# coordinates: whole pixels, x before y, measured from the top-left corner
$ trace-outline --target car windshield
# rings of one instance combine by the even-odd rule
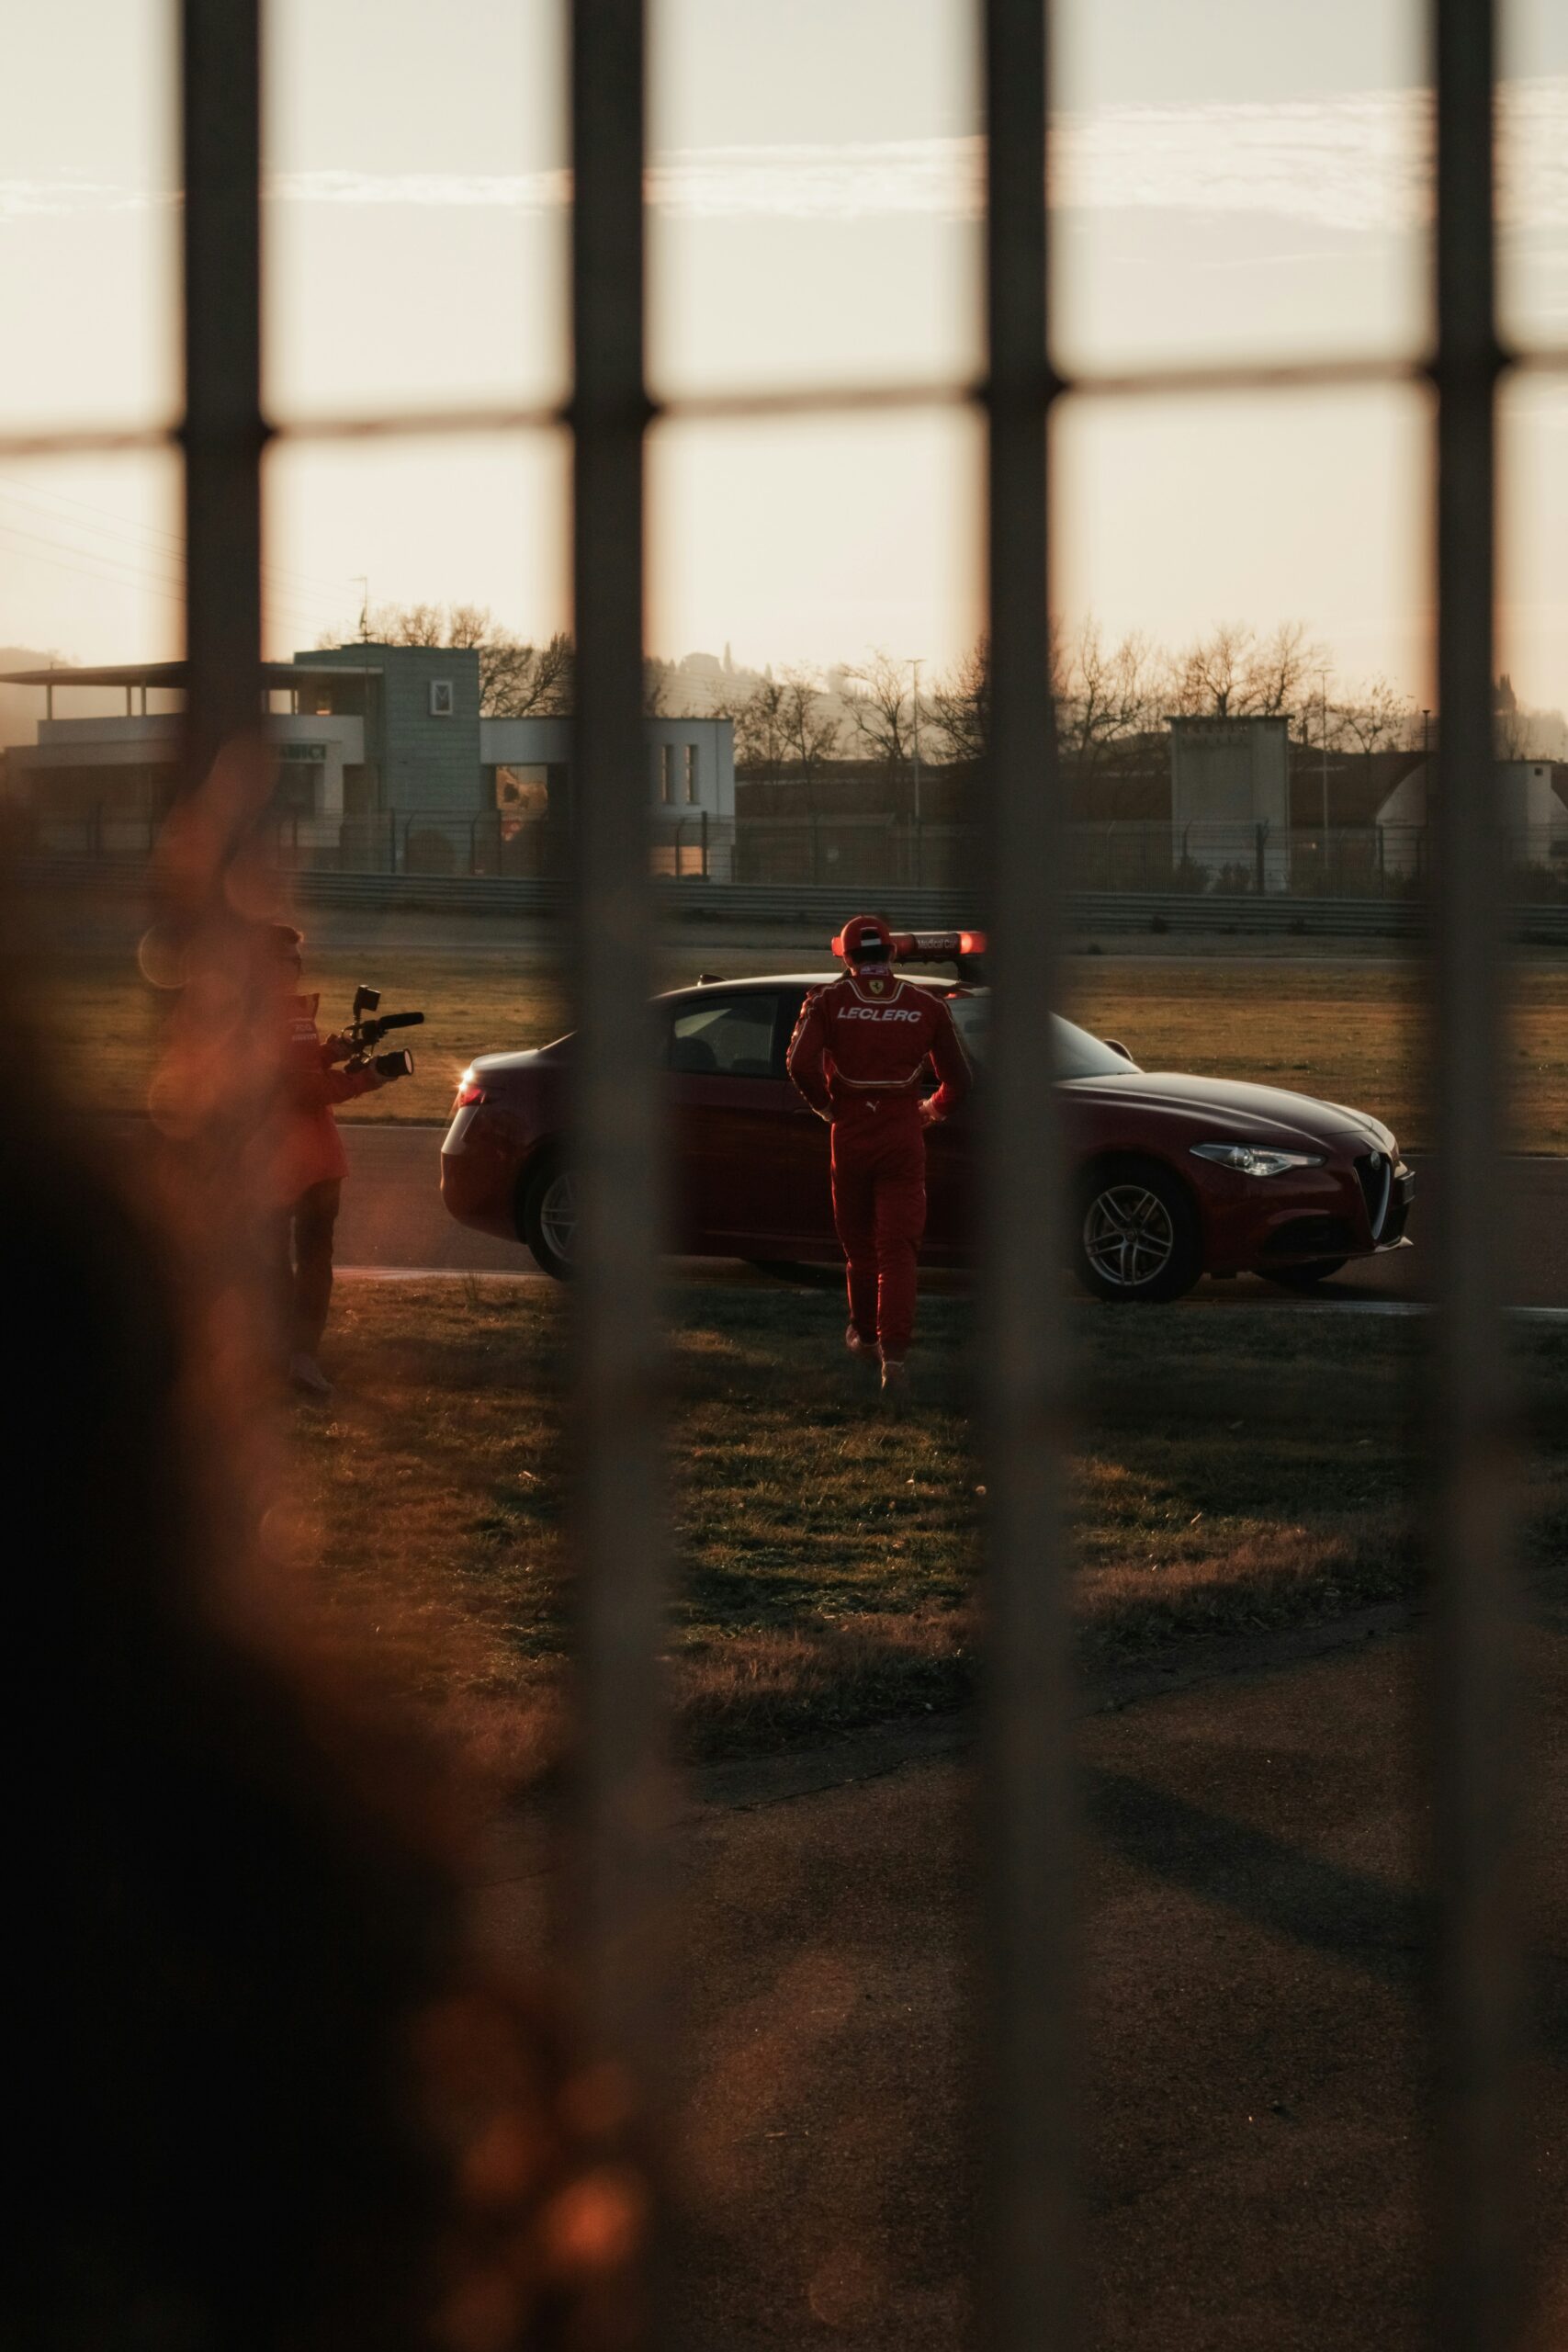
[[[1059,1016],[1053,1016],[1056,1072],[1059,1079],[1071,1080],[1124,1075],[1134,1066],[1127,1058],[1083,1029]],[[987,1057],[990,999],[977,995],[950,998],[949,1006],[965,1049],[975,1062],[983,1066]]]

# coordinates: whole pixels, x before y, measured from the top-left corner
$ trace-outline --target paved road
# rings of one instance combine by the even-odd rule
[[[533,1273],[533,1261],[525,1250],[466,1230],[446,1214],[438,1192],[439,1128],[344,1124],[352,1166],[339,1231],[339,1260],[345,1266]],[[1509,1170],[1515,1226],[1513,1303],[1525,1306],[1568,1306],[1568,1159],[1514,1160]],[[1411,1223],[1416,1248],[1351,1266],[1318,1296],[1400,1302],[1419,1297],[1423,1268],[1421,1232],[1430,1214],[1434,1170],[1422,1169],[1423,1193]],[[1283,1294],[1251,1278],[1227,1283],[1205,1282],[1193,1295],[1193,1303],[1217,1306],[1280,1299]]]
[[[1408,1804],[1416,1638],[1404,1635],[1274,1673],[1226,1679],[1090,1720],[1083,1730],[1082,1983],[1084,2340],[1101,2352],[1402,2352],[1424,2341],[1422,1925],[1416,1898],[1423,1824]],[[967,1962],[976,1919],[969,1765],[961,1757],[750,1810],[701,1809],[676,1836],[688,2174],[698,2218],[682,2256],[680,2342],[693,2352],[788,2352],[837,2342],[864,2352],[946,2352],[968,2339],[963,2310],[978,2199],[967,2105]],[[1542,1898],[1536,1919],[1541,2053],[1533,2069],[1529,2220],[1551,2280],[1540,2345],[1568,2342],[1568,2138],[1560,2128],[1568,2041],[1568,1849],[1555,1833],[1541,1845]],[[1559,1628],[1536,1632],[1528,1653],[1545,1731],[1533,1748],[1540,1820],[1561,1824],[1568,1793],[1568,1647]],[[483,1916],[503,1950],[535,1949],[543,1892],[537,1882],[491,1887]]]

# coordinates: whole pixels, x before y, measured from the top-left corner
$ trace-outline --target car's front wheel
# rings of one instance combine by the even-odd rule
[[[523,1238],[542,1271],[556,1280],[566,1280],[574,1272],[578,1211],[573,1170],[558,1157],[552,1154],[525,1182],[520,1206],[519,1224]]]
[[[1181,1182],[1156,1162],[1127,1159],[1101,1162],[1092,1169],[1081,1187],[1074,1260],[1078,1279],[1094,1296],[1118,1303],[1165,1303],[1179,1297],[1193,1286],[1202,1272],[1201,1233],[1196,1205]]]

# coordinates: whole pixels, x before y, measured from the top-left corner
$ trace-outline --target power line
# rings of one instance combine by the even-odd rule
[[[30,531],[0,516],[0,533],[12,542],[22,540],[30,544],[15,551],[25,560],[49,563],[56,568],[128,590],[146,591],[184,607],[186,588],[182,571],[154,571],[99,548],[72,548],[62,553],[62,542]],[[272,599],[276,609],[293,616],[292,626],[299,628],[319,627],[320,616],[287,596]]]
[[[108,518],[91,526],[101,535],[133,539],[138,537],[160,539],[183,559],[184,540],[178,533],[130,517],[62,492],[40,489],[36,485],[25,489],[9,478],[0,477],[0,493],[48,514],[51,504],[76,508],[85,514]],[[261,568],[281,580],[291,579],[306,588],[341,602],[347,580],[333,581],[300,569],[266,560]]]

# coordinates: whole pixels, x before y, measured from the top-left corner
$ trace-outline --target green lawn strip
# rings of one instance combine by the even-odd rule
[[[1068,960],[1069,1010],[1100,1034],[1119,1037],[1144,1067],[1247,1078],[1359,1105],[1385,1119],[1407,1147],[1419,1148],[1427,1132],[1416,1084],[1420,978],[1413,964],[1393,960],[1191,960],[1077,957]],[[476,1053],[539,1045],[569,1023],[565,991],[551,961],[536,948],[525,948],[513,963],[451,953],[312,952],[309,983],[321,991],[323,1031],[344,1021],[356,980],[380,985],[387,1009],[423,1008],[427,1024],[411,1042],[417,1075],[344,1111],[344,1117],[378,1121],[445,1118],[460,1072]],[[142,1102],[153,1048],[157,999],[131,967],[71,964],[50,977],[39,1010],[68,1067],[77,1064],[100,1105],[130,1108]],[[1516,967],[1513,1066],[1517,1136],[1529,1150],[1568,1149],[1568,965],[1527,959]],[[690,984],[706,966],[734,976],[828,962],[776,948],[716,949],[670,940],[661,975],[667,986]]]
[[[901,1422],[882,1418],[874,1386],[842,1353],[840,1304],[830,1295],[691,1284],[672,1295],[671,1487],[676,1533],[667,1664],[682,1747],[694,1756],[741,1752],[963,1701],[974,1687],[981,1477],[967,1412],[969,1309],[960,1301],[926,1301],[913,1409]],[[1089,1659],[1152,1656],[1194,1635],[1278,1625],[1331,1614],[1408,1590],[1419,1571],[1406,1525],[1412,1493],[1406,1439],[1419,1334],[1415,1324],[1269,1311],[1112,1311],[1077,1312],[1086,1404],[1073,1464],[1077,1618]],[[329,1356],[342,1385],[332,1414],[299,1413],[299,1496],[317,1548],[320,1611],[378,1651],[392,1682],[446,1714],[458,1735],[510,1767],[543,1740],[570,1637],[562,1521],[561,1297],[479,1280],[467,1286],[344,1284]],[[1568,1538],[1568,1446],[1560,1414],[1568,1344],[1548,1331],[1520,1341],[1538,1404],[1529,1518],[1538,1555],[1555,1560]]]

